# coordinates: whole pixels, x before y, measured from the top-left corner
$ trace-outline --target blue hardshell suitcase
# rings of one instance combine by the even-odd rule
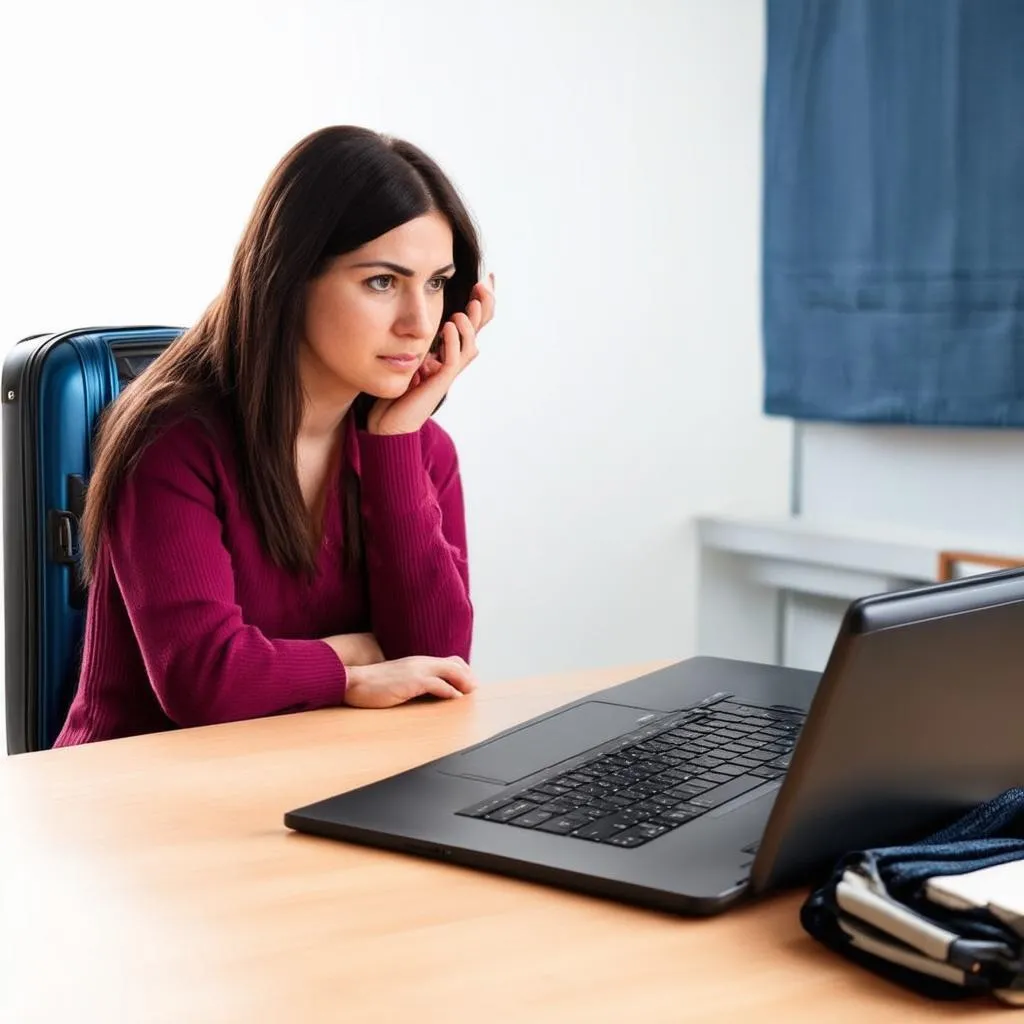
[[[12,348],[4,361],[2,376],[2,452],[5,631],[5,692],[8,753],[16,753],[49,748],[58,736],[77,685],[86,598],[78,576],[79,522],[92,463],[91,444],[100,411],[183,331],[173,327],[120,327],[85,329],[27,337]]]

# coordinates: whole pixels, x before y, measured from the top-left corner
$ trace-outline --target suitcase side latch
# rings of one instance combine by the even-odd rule
[[[50,557],[53,562],[72,568],[69,590],[69,602],[73,608],[85,608],[86,592],[80,581],[77,569],[81,554],[79,523],[84,510],[85,482],[81,476],[74,474],[67,477],[69,509],[50,509],[48,515],[48,528]]]
[[[71,513],[64,510],[50,510],[51,559],[58,564],[67,565],[75,565],[78,559],[77,526]]]

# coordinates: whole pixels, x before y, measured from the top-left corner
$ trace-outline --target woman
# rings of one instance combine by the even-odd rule
[[[421,695],[458,698],[476,687],[468,664],[472,627],[462,493],[455,450],[449,436],[430,418],[455,378],[477,355],[476,334],[493,316],[494,290],[478,281],[480,252],[472,221],[451,184],[432,160],[413,145],[348,126],[322,129],[299,142],[282,160],[263,189],[236,252],[225,290],[204,315],[110,406],[101,425],[83,521],[83,572],[90,589],[79,687],[56,746],[337,705],[387,708]]]

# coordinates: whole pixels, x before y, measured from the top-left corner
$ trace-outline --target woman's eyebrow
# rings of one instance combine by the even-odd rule
[[[414,271],[408,268],[386,261],[368,261],[351,265],[356,268],[361,268],[380,267],[388,269],[401,276],[410,277],[414,277]],[[430,276],[435,277],[455,269],[453,262],[449,264],[435,271]]]

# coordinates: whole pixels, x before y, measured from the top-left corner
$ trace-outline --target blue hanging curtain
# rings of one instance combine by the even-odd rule
[[[764,138],[763,311],[766,412],[800,419],[957,425],[1024,426],[1024,0],[768,0]]]

